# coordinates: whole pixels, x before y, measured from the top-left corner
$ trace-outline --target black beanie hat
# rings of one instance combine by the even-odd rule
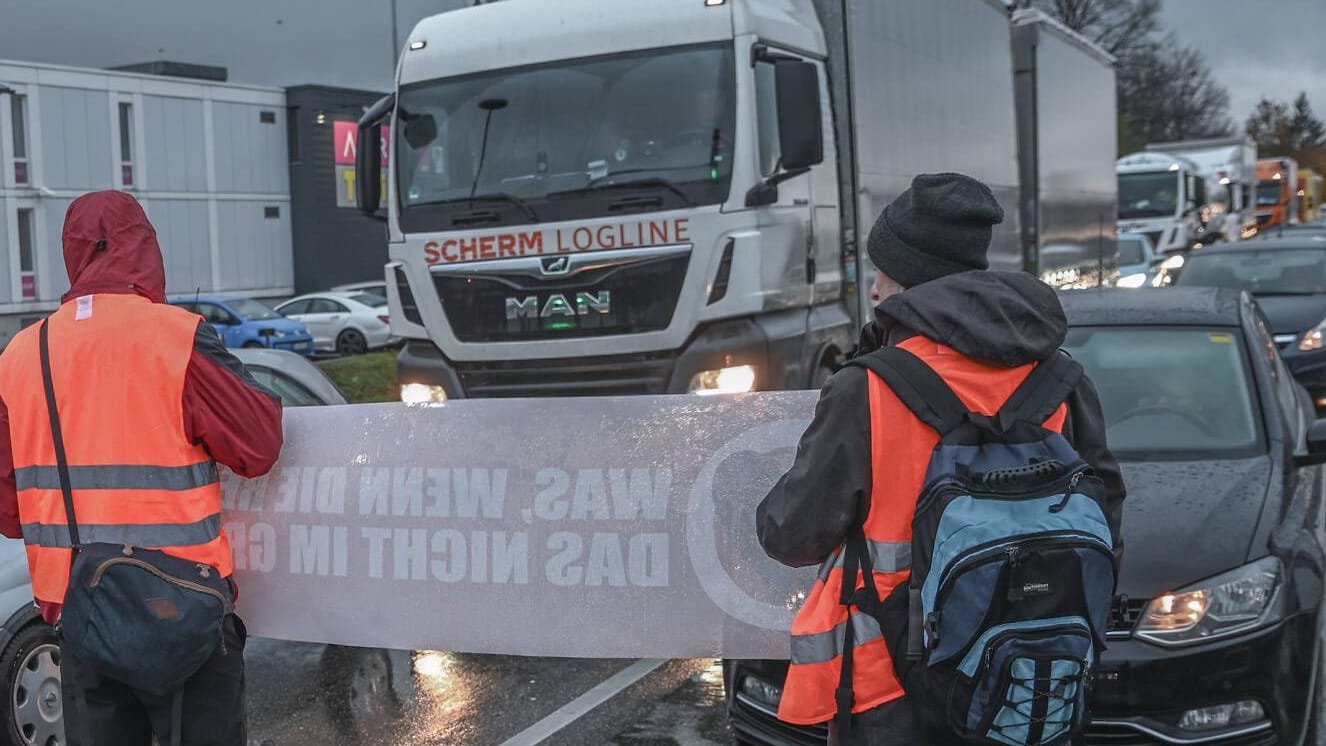
[[[917,175],[909,188],[887,206],[874,225],[867,242],[868,254],[875,267],[907,289],[944,276],[970,270],[988,269],[987,252],[992,238],[992,226],[1003,221],[1003,211],[989,188],[979,181],[961,174],[942,173]]]

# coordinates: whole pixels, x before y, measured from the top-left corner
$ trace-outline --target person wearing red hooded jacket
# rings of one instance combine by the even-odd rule
[[[214,567],[226,578],[233,572],[230,545],[220,526],[221,496],[217,463],[246,478],[269,472],[279,454],[283,439],[280,400],[252,378],[211,327],[196,315],[165,303],[165,269],[155,231],[136,199],[123,191],[99,191],[82,196],[69,206],[63,230],[63,252],[71,287],[49,319],[51,373],[70,467],[78,526],[106,540],[153,548]],[[246,740],[243,649],[247,632],[238,616],[231,614],[223,631],[224,646],[178,692],[156,697],[96,672],[66,652],[61,661],[63,710],[67,744],[74,746],[136,746],[151,742],[245,746]],[[72,556],[61,491],[48,477],[56,468],[37,341],[40,323],[19,332],[0,355],[0,534],[26,540],[36,602],[46,623],[58,624]]]

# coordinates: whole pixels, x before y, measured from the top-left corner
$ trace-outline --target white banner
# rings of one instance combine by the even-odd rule
[[[786,658],[791,615],[814,579],[814,568],[790,570],[766,558],[755,537],[755,506],[791,462],[797,440],[809,422],[818,392],[758,393],[735,398],[657,397],[454,401],[438,407],[391,404],[291,409],[285,415],[286,447],[274,472],[255,481],[226,476],[226,528],[234,545],[242,615],[255,636],[389,648],[576,657],[689,657]]]

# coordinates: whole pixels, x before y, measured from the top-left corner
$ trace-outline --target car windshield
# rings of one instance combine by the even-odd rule
[[[1259,429],[1246,357],[1236,328],[1100,326],[1071,328],[1063,348],[1082,364],[1098,391],[1106,421],[1109,446],[1121,459],[1189,458],[1248,451],[1259,446]]]
[[[1118,177],[1118,218],[1123,219],[1132,219],[1169,216],[1177,213],[1179,190],[1179,173],[1166,171],[1146,173],[1123,174]]]
[[[730,147],[735,129],[734,55],[730,46],[706,45],[582,59],[403,86],[399,93],[394,132],[402,219],[409,220],[447,206],[464,212],[501,210],[500,222],[532,222],[557,217],[609,214],[605,206],[588,208],[586,190],[637,180],[667,200],[679,198],[691,203],[716,203],[725,198],[732,168]],[[448,219],[438,227],[454,228]]]
[[[366,292],[351,296],[348,299],[373,308],[385,306],[388,304],[387,298],[373,293]]]
[[[1257,198],[1256,202],[1257,206],[1274,206],[1279,204],[1281,200],[1282,191],[1280,179],[1259,182],[1257,189]]]
[[[1256,295],[1292,295],[1326,293],[1326,242],[1321,249],[1253,249],[1190,254],[1174,284],[1178,285],[1233,288],[1246,290]]]
[[[253,321],[269,320],[282,318],[282,315],[266,305],[256,300],[244,298],[227,301],[227,304],[238,314],[246,320]]]
[[[1142,240],[1133,238],[1120,238],[1118,241],[1118,263],[1120,266],[1140,264],[1144,262],[1143,245]]]

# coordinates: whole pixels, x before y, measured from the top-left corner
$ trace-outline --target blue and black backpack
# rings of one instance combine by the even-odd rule
[[[843,601],[877,617],[926,742],[1036,746],[1068,743],[1086,724],[1091,673],[1105,644],[1105,631],[1115,586],[1113,539],[1104,508],[1104,486],[1064,436],[1043,426],[1081,381],[1082,367],[1061,351],[1038,365],[993,417],[970,412],[941,377],[920,359],[902,348],[888,347],[850,361],[880,375],[906,407],[941,436],[930,461],[913,520],[911,580],[884,600],[877,595],[860,527],[847,541],[847,572],[862,569],[865,587],[855,591],[845,584]],[[850,658],[844,660],[844,685],[851,686]]]

